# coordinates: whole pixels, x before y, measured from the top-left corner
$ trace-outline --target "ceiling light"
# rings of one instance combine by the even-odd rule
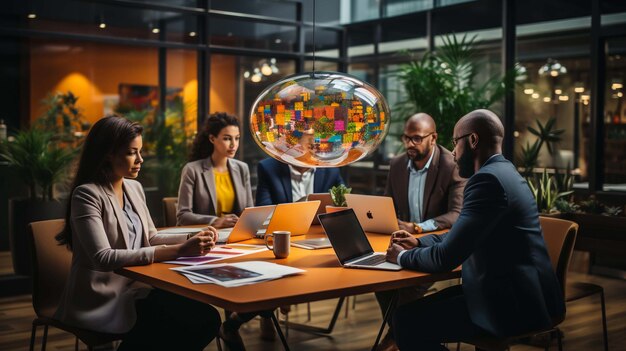
[[[611,86],[612,91],[613,90],[617,90],[623,88],[623,84],[621,82],[615,81],[614,81]]]
[[[260,74],[256,74],[252,76],[251,79],[252,82],[257,83],[261,81],[262,76]]]
[[[526,85],[523,91],[525,95],[530,95],[534,93],[534,89],[529,85]]]
[[[555,90],[555,94],[558,95],[562,94],[562,89],[558,88],[556,89]]]
[[[540,97],[539,93],[532,93],[531,97],[535,99],[538,99]]]
[[[580,82],[579,82],[575,84],[575,88],[574,89],[575,93],[583,93],[585,91],[584,84]]]
[[[618,92],[617,95],[619,98],[623,97],[623,93],[622,92]]]
[[[266,63],[263,63],[262,67],[261,68],[261,73],[266,76],[268,76],[272,74],[272,70],[270,66]]]
[[[558,98],[559,101],[568,101],[569,99],[570,98],[566,95],[560,95]]]
[[[556,77],[562,74],[566,74],[568,72],[567,71],[566,67],[561,64],[556,60],[549,58],[545,64],[540,67],[539,72],[538,70],[539,75],[544,76],[548,75],[552,77]]]
[[[160,31],[160,29],[158,28],[153,28],[152,31],[153,34],[158,34]]]
[[[189,33],[190,38],[191,37],[194,37],[198,34],[196,32],[192,31],[190,32]]]
[[[517,137],[515,138],[519,137],[520,134],[519,131],[514,131],[514,137]]]
[[[247,79],[248,78],[250,77],[250,73],[249,71],[245,71],[243,75],[243,77]]]
[[[581,95],[581,100],[586,101],[588,101],[590,99],[590,95],[586,94],[585,95]]]
[[[34,13],[31,13],[27,15],[27,18],[30,19],[36,19],[37,17],[38,16]]]
[[[278,44],[279,44],[283,41],[279,38],[277,38],[276,40],[275,38],[275,43]]]
[[[99,24],[99,28],[101,29],[105,29],[106,27],[106,23],[102,22]]]
[[[543,100],[545,102],[550,102],[551,100],[551,98],[549,97],[544,97]]]

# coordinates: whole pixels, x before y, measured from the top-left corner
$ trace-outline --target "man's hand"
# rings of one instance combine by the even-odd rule
[[[405,222],[399,219],[398,218],[398,223],[399,229],[405,231],[409,233],[414,233],[414,224],[410,222]]]
[[[386,258],[387,261],[393,263],[398,264],[398,261],[397,261],[399,253],[404,250],[404,248],[397,244],[391,244],[391,246],[387,249]]]
[[[419,241],[412,235],[408,231],[400,230],[392,233],[390,243],[390,247],[395,244],[399,246],[404,249],[408,250],[416,247],[419,245]]]

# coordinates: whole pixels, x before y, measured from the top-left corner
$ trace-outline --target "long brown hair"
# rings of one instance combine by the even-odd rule
[[[71,250],[72,246],[71,217],[71,211],[72,195],[74,191],[78,186],[89,183],[94,183],[103,185],[108,183],[112,169],[109,156],[117,153],[122,149],[127,147],[137,137],[142,135],[143,127],[136,122],[132,122],[120,116],[113,115],[102,118],[93,125],[85,140],[73,185],[72,186],[67,206],[65,227],[62,232],[56,236],[56,240],[62,245],[67,245]]]
[[[196,136],[193,143],[190,157],[190,161],[194,161],[206,158],[212,155],[214,148],[213,144],[209,140],[210,135],[217,137],[222,129],[228,126],[237,126],[240,130],[240,124],[238,118],[232,115],[225,113],[219,113],[219,112],[210,115],[206,120],[201,131]]]

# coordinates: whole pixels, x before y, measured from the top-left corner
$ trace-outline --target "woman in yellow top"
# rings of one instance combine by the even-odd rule
[[[244,208],[253,206],[253,201],[250,182],[250,173],[247,164],[234,158],[239,146],[240,132],[239,122],[237,117],[223,113],[216,113],[209,116],[202,129],[197,135],[194,141],[189,164],[185,165],[182,171],[178,197],[177,225],[208,224],[216,228],[233,227]]]
[[[187,163],[182,171],[178,200],[177,225],[208,224],[216,228],[233,227],[238,220],[238,216],[244,208],[253,206],[248,165],[243,162],[233,159],[239,146],[240,133],[239,122],[236,117],[223,113],[214,113],[207,119],[202,130],[195,138],[191,155],[191,162]],[[220,336],[231,351],[241,351],[246,349],[238,332],[240,326],[257,315],[262,315],[262,338],[273,338],[273,328],[269,317],[272,311],[261,311],[248,313],[229,313],[220,330]]]

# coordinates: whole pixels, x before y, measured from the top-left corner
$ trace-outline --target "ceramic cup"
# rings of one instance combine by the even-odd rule
[[[291,233],[288,231],[274,231],[274,232],[265,236],[265,244],[268,249],[272,250],[276,258],[288,258],[290,251],[290,237]],[[272,237],[273,244],[271,247],[268,243],[268,239]]]

